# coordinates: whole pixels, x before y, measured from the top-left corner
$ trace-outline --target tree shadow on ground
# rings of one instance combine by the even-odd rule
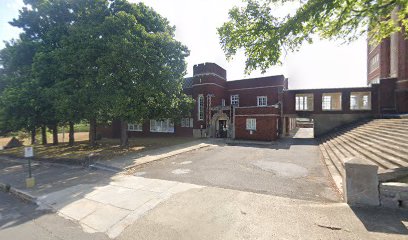
[[[46,196],[71,187],[74,191],[63,192],[64,201],[60,203],[60,206],[52,206],[57,208],[61,208],[72,203],[93,192],[97,188],[109,185],[115,173],[111,172],[90,169],[77,166],[61,165],[56,166],[48,163],[34,163],[32,170],[33,175],[36,181],[35,187],[28,189],[25,185],[25,180],[27,177],[28,169],[27,164],[16,161],[13,162],[0,160],[0,168],[1,182],[8,184],[15,188],[28,193],[35,192],[35,196]],[[33,203],[24,204],[18,199],[13,196],[13,202],[0,202],[0,230],[14,227],[42,216],[48,214],[53,212],[47,209],[37,209],[37,205]]]

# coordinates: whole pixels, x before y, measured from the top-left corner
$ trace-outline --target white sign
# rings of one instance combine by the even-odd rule
[[[29,146],[31,147],[25,147],[24,150],[24,157],[33,157],[34,155],[33,147]]]

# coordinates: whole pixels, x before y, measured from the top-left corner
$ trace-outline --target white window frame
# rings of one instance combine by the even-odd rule
[[[257,96],[257,106],[262,106],[260,107],[264,106],[267,106],[267,96]]]
[[[367,111],[372,110],[371,101],[371,92],[369,91],[365,92],[364,91],[360,92],[350,92],[350,110],[355,111]],[[352,103],[352,99],[354,99],[354,106]],[[363,104],[366,102],[367,102],[367,104]]]
[[[172,119],[165,119],[163,120],[150,120],[150,132],[155,132],[170,133],[174,133],[174,123],[170,120]]]
[[[246,121],[246,130],[256,131],[256,118],[247,118]]]
[[[231,104],[231,105],[238,106],[239,106],[239,95],[237,94],[232,95],[230,96]]]
[[[314,99],[314,95],[311,93],[307,93],[303,94],[296,94],[295,97],[295,111],[313,111]],[[310,104],[308,103],[309,101],[310,98]]]
[[[378,53],[375,55],[369,60],[368,67],[369,68],[368,73],[372,73],[373,72],[377,69],[379,68],[380,62],[380,54]]]
[[[182,118],[181,121],[181,127],[189,128],[193,128],[193,118]]]
[[[143,124],[141,123],[128,123],[128,131],[141,132],[143,131]]]
[[[322,101],[321,103],[322,107],[322,111],[342,111],[343,108],[342,103],[342,95],[344,95],[340,92],[334,92],[332,93],[323,93],[322,96]],[[339,96],[339,104],[340,108],[336,109],[334,109],[333,104],[334,103],[333,99],[333,95],[335,95],[338,94]],[[325,97],[329,97],[327,98],[331,100],[325,102]],[[326,107],[329,105],[329,108]]]
[[[221,105],[224,107],[226,104],[226,103],[225,99],[222,99]]]
[[[199,94],[197,100],[198,115],[197,116],[199,121],[205,120],[204,119],[204,96],[203,94]]]

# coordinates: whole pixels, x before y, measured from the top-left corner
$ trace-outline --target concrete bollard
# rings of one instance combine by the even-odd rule
[[[343,184],[344,196],[347,203],[352,206],[379,206],[379,189],[378,170],[378,166],[366,160],[356,157],[352,157],[345,159],[345,172],[343,178]]]

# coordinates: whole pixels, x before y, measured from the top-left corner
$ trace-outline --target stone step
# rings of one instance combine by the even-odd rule
[[[382,134],[376,135],[378,134],[373,134],[372,132],[368,131],[367,132],[363,131],[356,131],[348,130],[348,132],[353,132],[354,134],[358,134],[359,136],[363,136],[368,138],[378,140],[378,141],[387,143],[387,144],[392,146],[397,147],[400,149],[408,149],[408,140],[405,142],[397,141],[390,138],[388,137],[390,136],[385,136]]]
[[[335,139],[331,138],[327,143],[333,151],[338,157],[340,160],[343,167],[344,167],[344,159],[349,157],[353,156],[350,152],[345,149],[340,147],[339,145],[334,143]]]
[[[365,154],[365,152],[355,146],[353,145],[355,144],[350,144],[350,141],[338,136],[332,139],[343,148],[344,148],[353,156],[361,157],[362,158],[372,162],[379,166],[380,169],[388,169],[394,167],[394,165],[390,164],[386,161],[370,154]]]
[[[373,139],[369,139],[358,136],[350,132],[349,133],[345,133],[341,136],[346,136],[350,138],[355,142],[369,146],[368,148],[365,148],[365,150],[369,151],[381,158],[385,157],[391,161],[396,163],[402,166],[408,166],[408,153],[401,149],[398,151],[394,150],[388,147],[389,148],[387,148],[385,143],[374,141]],[[366,139],[366,141],[362,142],[361,139]],[[405,152],[401,154],[399,151]]]
[[[408,133],[408,129],[404,127],[398,127],[386,125],[364,125],[363,127],[373,128],[380,129],[385,129],[389,131],[397,132],[401,133],[406,134]]]
[[[341,163],[344,171],[344,159],[349,157],[356,156],[362,156],[356,152],[348,146],[346,145],[340,140],[334,136],[332,134],[332,136],[328,142],[334,147],[334,146],[338,149],[343,153],[341,157],[340,156],[341,160],[342,158]],[[364,156],[363,158],[365,158]]]
[[[338,169],[334,162],[331,159],[328,155],[327,151],[323,145],[323,142],[320,142],[319,146],[320,152],[321,150],[323,160],[330,173],[331,176],[336,186],[342,195],[343,193],[343,188],[342,184],[343,178],[343,169],[345,168]]]
[[[372,120],[371,121],[371,122],[375,122],[390,123],[403,123],[407,124],[408,123],[408,119],[374,119]]]
[[[400,128],[394,127],[383,125],[374,126],[370,125],[365,125],[361,127],[363,127],[373,129],[377,129],[390,131],[403,134],[407,134],[408,133],[408,129],[404,128]]]
[[[407,134],[406,133],[402,133],[385,129],[380,128],[362,127],[357,127],[356,130],[364,129],[367,130],[372,131],[378,133],[380,133],[384,135],[389,135],[401,138],[401,139],[405,139],[407,136]]]
[[[382,165],[385,169],[391,169],[400,167],[405,166],[402,164],[394,158],[382,152],[372,148],[368,145],[359,141],[357,141],[347,136],[343,135],[338,135],[338,138],[342,139],[342,140],[357,152],[361,155],[366,157],[366,159],[372,160],[372,161]]]
[[[342,160],[342,157],[337,154],[339,153],[335,153],[337,152],[333,150],[331,146],[329,146],[328,142],[323,143],[323,145],[325,148],[332,162],[336,167],[342,176],[342,173],[344,169],[344,164]]]
[[[392,139],[390,140],[396,141],[402,143],[406,143],[407,140],[406,137],[395,136],[388,133],[378,132],[373,131],[365,129],[355,129],[354,132],[362,132],[367,134],[381,137],[385,137],[385,135],[387,139]]]
[[[323,143],[323,142],[319,144],[319,147],[326,165],[328,168],[332,176],[336,174],[340,176],[343,176],[343,169],[345,168],[337,166],[340,163],[335,163],[330,157],[327,151],[328,151],[325,147]]]

